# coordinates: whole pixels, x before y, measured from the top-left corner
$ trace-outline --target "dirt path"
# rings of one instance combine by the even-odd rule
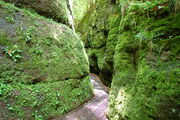
[[[105,87],[100,80],[98,76],[94,74],[90,74],[91,80],[92,85],[93,83],[94,88],[94,92],[95,96],[88,102],[76,109],[69,113],[64,116],[54,119],[52,120],[108,120],[106,116],[106,111],[108,103],[108,93],[105,91],[107,91]]]

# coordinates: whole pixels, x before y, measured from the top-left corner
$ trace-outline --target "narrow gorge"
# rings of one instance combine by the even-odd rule
[[[180,91],[179,87],[180,67],[180,0],[0,0],[0,120],[180,120]]]

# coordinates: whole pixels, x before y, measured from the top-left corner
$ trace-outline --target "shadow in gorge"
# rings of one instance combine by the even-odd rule
[[[111,4],[116,4],[116,0],[111,0]]]
[[[91,55],[90,62],[90,73],[92,73],[97,74],[100,78],[104,85],[110,87],[111,85],[113,72],[110,70],[105,69],[103,70],[99,69],[98,64],[97,58],[94,54],[92,57]]]
[[[99,70],[97,62],[97,58],[94,54],[90,59],[90,73],[94,73],[98,75],[99,75]]]
[[[105,71],[100,71],[100,74],[99,75],[104,85],[108,86],[109,88],[111,86],[112,78],[112,72],[111,72],[107,70],[103,70]]]

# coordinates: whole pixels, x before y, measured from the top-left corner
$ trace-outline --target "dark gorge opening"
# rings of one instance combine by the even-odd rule
[[[111,0],[111,4],[116,4],[116,0]]]
[[[110,70],[104,69],[100,69],[98,66],[98,62],[97,57],[98,56],[94,55],[89,58],[90,64],[90,73],[94,73],[98,75],[99,75],[99,76],[101,79],[104,85],[108,86],[109,88],[111,85],[113,72]]]
[[[89,60],[90,60],[90,72],[93,73],[100,75],[99,74],[99,70],[97,62],[97,58],[94,54]]]
[[[105,70],[104,71],[100,71],[100,77],[102,81],[106,86],[110,87],[111,86],[112,78],[113,73],[111,71]]]

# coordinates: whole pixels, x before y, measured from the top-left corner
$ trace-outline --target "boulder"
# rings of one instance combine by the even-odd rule
[[[92,97],[92,91],[88,76],[89,74],[89,65],[85,51],[82,42],[74,32],[68,27],[45,18],[36,14],[33,14],[22,9],[17,8],[10,4],[0,1],[0,104],[4,110],[0,115],[0,119],[6,120],[13,119],[48,119],[68,112]]]
[[[69,24],[69,11],[67,3],[67,0],[2,0],[6,2],[12,3],[16,6],[22,8],[26,8],[36,12],[43,16],[50,18],[51,18],[56,21],[61,23],[68,24]]]

